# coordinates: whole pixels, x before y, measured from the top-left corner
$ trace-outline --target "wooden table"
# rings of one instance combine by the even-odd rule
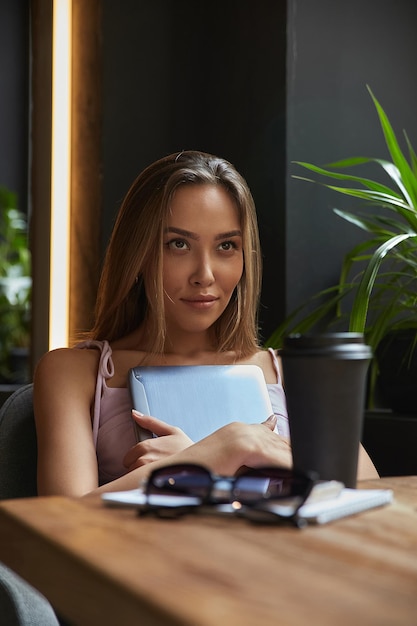
[[[122,626],[126,625],[255,626],[329,625],[334,626],[414,626],[417,622],[417,476],[388,478],[367,482],[365,486],[394,488],[395,500],[393,504],[323,526],[311,526],[301,530],[292,527],[255,526],[244,520],[204,516],[191,516],[177,520],[138,518],[133,510],[105,508],[97,497],[81,501],[60,497],[13,500],[0,502],[0,559],[44,593],[60,613],[74,624]]]

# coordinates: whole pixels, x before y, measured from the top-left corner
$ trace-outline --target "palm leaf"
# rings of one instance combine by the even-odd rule
[[[328,316],[334,317],[334,311],[336,311],[339,301],[347,295],[354,286],[347,284],[341,289],[339,284],[321,291],[312,298],[312,301],[304,304],[297,308],[281,323],[264,343],[264,347],[280,348],[284,337],[289,334],[294,333],[304,334],[310,331]],[[299,319],[301,314],[308,306],[309,312]],[[313,308],[311,311],[311,304]],[[318,304],[314,304],[318,301]]]
[[[413,173],[417,178],[417,156],[405,131],[404,130],[404,134],[405,138],[409,151],[412,168]]]
[[[403,230],[403,224],[395,220],[383,217],[384,216],[368,219],[370,218],[364,217],[334,208],[334,213],[363,230],[377,234],[389,237],[393,235],[394,231]],[[379,225],[379,222],[386,226],[390,226],[392,230],[388,230]]]
[[[382,244],[373,254],[364,272],[355,297],[352,307],[350,323],[350,330],[354,332],[365,332],[368,308],[371,295],[380,266],[386,255],[390,250],[402,242],[411,237],[416,237],[416,235],[412,235],[408,234],[397,235]]]
[[[386,194],[388,196],[395,196],[401,200],[401,196],[390,188],[384,185],[369,179],[349,174],[344,174],[325,169],[305,162],[294,161],[293,163],[321,175],[339,180],[351,181],[357,184],[361,184],[371,190]],[[330,164],[329,167],[347,167],[360,161],[362,163],[373,162],[376,160],[364,158],[360,159],[351,159]],[[304,179],[309,182],[316,182],[309,179]],[[296,176],[292,176],[295,178],[303,179],[303,178]]]
[[[417,180],[407,160],[403,154],[400,148],[394,132],[386,114],[382,107],[374,95],[371,89],[367,86],[369,92],[376,108],[384,135],[386,143],[394,163],[401,172],[401,176],[410,196],[411,196],[413,206],[417,207]]]

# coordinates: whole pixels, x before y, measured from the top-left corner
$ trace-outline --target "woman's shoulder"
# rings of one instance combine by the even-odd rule
[[[68,372],[70,371],[80,373],[92,370],[97,370],[97,366],[100,356],[98,350],[90,349],[80,350],[75,347],[66,347],[50,350],[41,357],[36,366],[36,374],[46,374],[58,373],[62,371]]]
[[[258,366],[262,369],[267,383],[269,384],[273,384],[277,383],[278,377],[278,362],[277,357],[275,351],[260,348],[248,359],[244,362]]]
[[[254,353],[251,358],[255,361],[266,364],[275,361],[277,358],[277,351],[269,348],[258,348]]]

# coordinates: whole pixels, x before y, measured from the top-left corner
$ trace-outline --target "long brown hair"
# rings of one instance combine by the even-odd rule
[[[124,199],[116,220],[105,258],[96,302],[95,323],[87,337],[93,339],[113,341],[127,335],[137,328],[146,320],[149,325],[153,339],[152,352],[163,353],[166,332],[162,272],[163,233],[173,195],[178,186],[199,184],[222,185],[233,198],[237,207],[242,233],[244,260],[244,271],[235,293],[224,312],[214,325],[217,347],[219,351],[234,350],[241,356],[252,354],[257,347],[257,318],[261,285],[262,264],[256,213],[253,198],[245,180],[228,161],[206,153],[195,151],[185,151],[164,157],[144,169],[132,184]]]

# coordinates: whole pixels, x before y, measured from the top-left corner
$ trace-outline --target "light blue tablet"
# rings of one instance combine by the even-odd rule
[[[129,370],[129,387],[131,394],[133,408],[144,414],[153,416],[180,428],[194,441],[198,441],[228,423],[236,421],[252,424],[265,421],[273,412],[264,376],[260,367],[255,365],[203,365],[199,366],[141,366]],[[137,439],[141,441],[152,436],[151,432],[137,427]]]

